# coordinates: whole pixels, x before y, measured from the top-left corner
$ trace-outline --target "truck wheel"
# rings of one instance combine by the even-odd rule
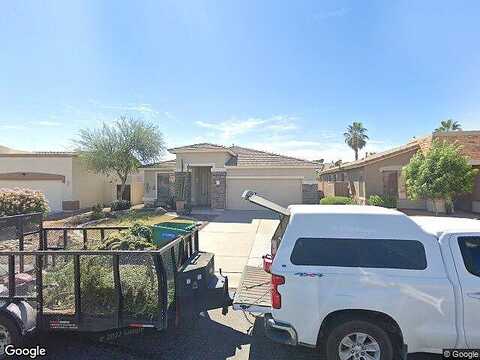
[[[327,360],[393,360],[393,348],[392,341],[384,329],[370,322],[359,320],[353,320],[341,324],[333,328],[328,335],[325,343],[326,347]]]
[[[4,315],[0,314],[0,359],[5,358],[5,347],[8,345],[17,345],[21,343],[22,337],[17,324],[9,318]]]

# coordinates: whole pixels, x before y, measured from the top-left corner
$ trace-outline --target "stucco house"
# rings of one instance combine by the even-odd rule
[[[429,201],[425,200],[412,201],[407,198],[405,183],[402,173],[402,168],[409,163],[412,156],[418,151],[427,151],[434,139],[445,140],[449,142],[457,142],[463,146],[462,152],[470,158],[470,164],[476,168],[480,168],[480,131],[454,131],[452,132],[436,132],[431,135],[412,140],[406,144],[386,151],[370,155],[362,159],[326,169],[319,173],[319,188],[325,195],[350,196],[355,198],[361,203],[365,203],[371,195],[389,195],[397,198],[397,207],[407,209],[425,209],[432,210],[433,206]],[[480,175],[477,175],[474,190],[471,194],[465,194],[457,199],[455,203],[457,208],[467,211],[480,212]]]
[[[318,184],[316,178],[316,163],[287,156],[236,146],[224,146],[207,143],[201,143],[169,149],[169,152],[175,155],[175,159],[155,164],[142,168],[144,183],[144,202],[147,206],[162,205],[172,199],[175,195],[175,188],[179,186],[181,177],[185,178],[187,203],[194,207],[203,207],[217,209],[239,209],[243,210],[258,209],[251,204],[241,199],[242,192],[247,189],[253,190],[265,196],[282,205],[318,203],[319,199]]]
[[[118,194],[119,183],[105,176],[99,175],[85,169],[75,152],[29,152],[11,149],[3,146],[0,149],[0,188],[27,188],[40,191],[44,194],[49,204],[50,210],[53,212],[74,210],[88,208],[98,203],[109,204]],[[143,199],[143,177],[136,175],[128,178],[126,196],[134,203],[141,203]]]

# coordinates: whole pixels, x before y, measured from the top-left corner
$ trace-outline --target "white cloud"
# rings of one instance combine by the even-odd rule
[[[297,128],[295,123],[296,118],[292,116],[276,115],[269,118],[252,117],[241,120],[233,118],[225,121],[214,123],[216,122],[196,121],[195,124],[200,127],[211,130],[216,133],[223,141],[232,140],[237,136],[248,133],[254,130],[259,131],[270,131],[274,134],[296,129]]]

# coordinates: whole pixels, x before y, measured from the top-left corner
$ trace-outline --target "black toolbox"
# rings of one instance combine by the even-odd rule
[[[177,274],[176,289],[176,307],[177,315],[182,319],[186,319],[195,317],[200,313],[207,310],[219,308],[223,308],[223,313],[226,314],[228,306],[232,303],[228,291],[228,281],[227,277],[220,275],[216,275],[214,271],[214,254],[206,252],[197,252],[180,268]]]

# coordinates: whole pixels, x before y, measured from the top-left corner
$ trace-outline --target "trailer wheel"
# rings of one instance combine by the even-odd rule
[[[22,337],[19,329],[17,325],[14,321],[2,314],[0,314],[0,358],[5,358],[5,347],[8,345],[13,345],[15,346],[21,343]]]

